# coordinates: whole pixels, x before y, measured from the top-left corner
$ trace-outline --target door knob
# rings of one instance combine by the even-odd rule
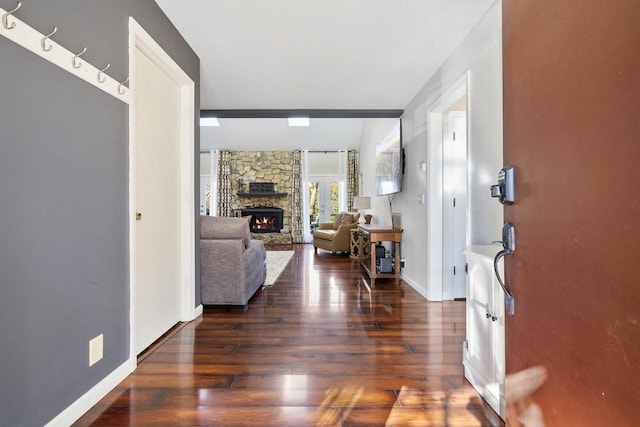
[[[142,220],[142,213],[140,212],[136,212],[136,221],[138,221]]]

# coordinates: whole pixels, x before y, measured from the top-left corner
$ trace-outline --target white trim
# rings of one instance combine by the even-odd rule
[[[135,358],[126,361],[74,402],[45,425],[45,427],[69,426],[76,421],[111,391],[135,369]]]
[[[443,291],[442,287],[443,275],[442,269],[443,263],[442,247],[443,237],[442,225],[443,221],[443,213],[442,186],[443,182],[442,169],[442,131],[442,113],[430,111],[428,119],[429,139],[427,158],[427,199],[428,203],[427,224],[427,252],[428,256],[427,263],[427,300],[432,301],[443,301]]]
[[[506,415],[506,400],[505,396],[501,395],[499,391],[500,387],[497,383],[492,383],[477,370],[468,356],[465,345],[463,343],[463,358],[464,376],[482,396],[496,413],[504,420]]]
[[[111,77],[106,73],[102,73],[103,82],[98,81],[98,74],[100,69],[90,64],[81,57],[77,58],[77,65],[82,65],[78,68],[74,68],[72,64],[72,60],[76,53],[71,52],[51,39],[46,40],[45,45],[47,49],[51,47],[48,51],[43,50],[41,43],[45,35],[39,32],[13,15],[8,18],[11,23],[15,23],[14,29],[7,29],[0,23],[0,34],[24,48],[53,64],[94,86],[99,89],[128,104],[130,101],[129,89],[118,81]],[[5,10],[0,7],[0,15],[5,14]],[[101,68],[107,65],[106,61]]]
[[[195,304],[195,185],[195,85],[193,81],[132,17],[129,17],[129,62],[131,81],[131,89],[134,93],[136,81],[135,68],[135,50],[139,49],[166,73],[166,74],[181,87],[181,115],[180,124],[181,128],[180,145],[180,209],[181,223],[180,227],[181,239],[181,295],[180,308],[182,321],[190,321],[198,316]],[[136,280],[137,275],[135,228],[136,196],[136,141],[135,132],[136,128],[135,115],[136,110],[135,97],[132,97],[129,112],[130,125],[129,130],[129,173],[130,279],[130,358],[136,359],[135,327],[136,289],[137,285]]]
[[[136,246],[137,244],[135,231],[136,201],[136,192],[135,179],[137,171],[135,136],[136,123],[134,111],[135,105],[134,97],[132,96],[129,109],[129,220],[129,281],[130,311],[129,326],[130,329],[129,338],[130,357],[137,366],[135,339],[136,322],[135,315],[135,309],[137,302],[135,292],[137,285],[136,274],[137,276],[137,270],[135,261],[137,256]],[[136,94],[136,87],[135,70],[136,66],[135,43],[135,37],[131,22],[129,22],[129,34],[128,47],[130,78],[130,88],[132,93]]]
[[[402,273],[401,275],[401,279],[410,286],[422,296],[426,299],[429,300],[428,292],[428,288],[426,288],[422,286],[417,282],[413,279],[406,275],[407,274]]]
[[[203,315],[203,305],[201,304],[194,309],[194,319],[199,317]]]

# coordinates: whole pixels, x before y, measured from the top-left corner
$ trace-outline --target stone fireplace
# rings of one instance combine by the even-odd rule
[[[281,233],[281,230],[291,230],[292,220],[291,216],[292,210],[290,203],[293,187],[292,181],[293,173],[293,151],[264,151],[260,152],[232,151],[230,161],[230,180],[232,197],[231,202],[232,215],[237,216],[252,214],[252,220],[250,226],[253,238],[272,244],[291,244],[292,237],[290,232]],[[277,209],[281,212],[280,223],[266,226],[259,224],[257,228],[254,222],[257,217],[250,211],[254,209],[259,210],[258,216],[266,210],[269,215],[271,209]]]
[[[256,207],[254,208],[246,208],[241,210],[241,215],[246,216],[251,215],[250,230],[253,233],[279,233],[283,226],[284,211],[280,208],[268,207]]]

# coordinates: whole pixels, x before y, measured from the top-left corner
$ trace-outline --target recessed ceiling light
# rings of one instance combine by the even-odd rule
[[[309,117],[290,117],[289,116],[288,121],[289,126],[303,126],[308,127],[310,122]]]
[[[200,120],[200,126],[213,127],[218,127],[219,123],[217,117],[201,117]]]

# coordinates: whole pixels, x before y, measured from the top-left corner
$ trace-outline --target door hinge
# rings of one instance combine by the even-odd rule
[[[456,207],[456,200],[454,196],[453,201],[453,207]]]
[[[453,275],[456,275],[456,268],[457,267],[453,266]]]
[[[456,134],[457,133],[453,132],[453,141],[457,140],[456,139]]]
[[[468,263],[465,263],[465,274],[468,274]]]

